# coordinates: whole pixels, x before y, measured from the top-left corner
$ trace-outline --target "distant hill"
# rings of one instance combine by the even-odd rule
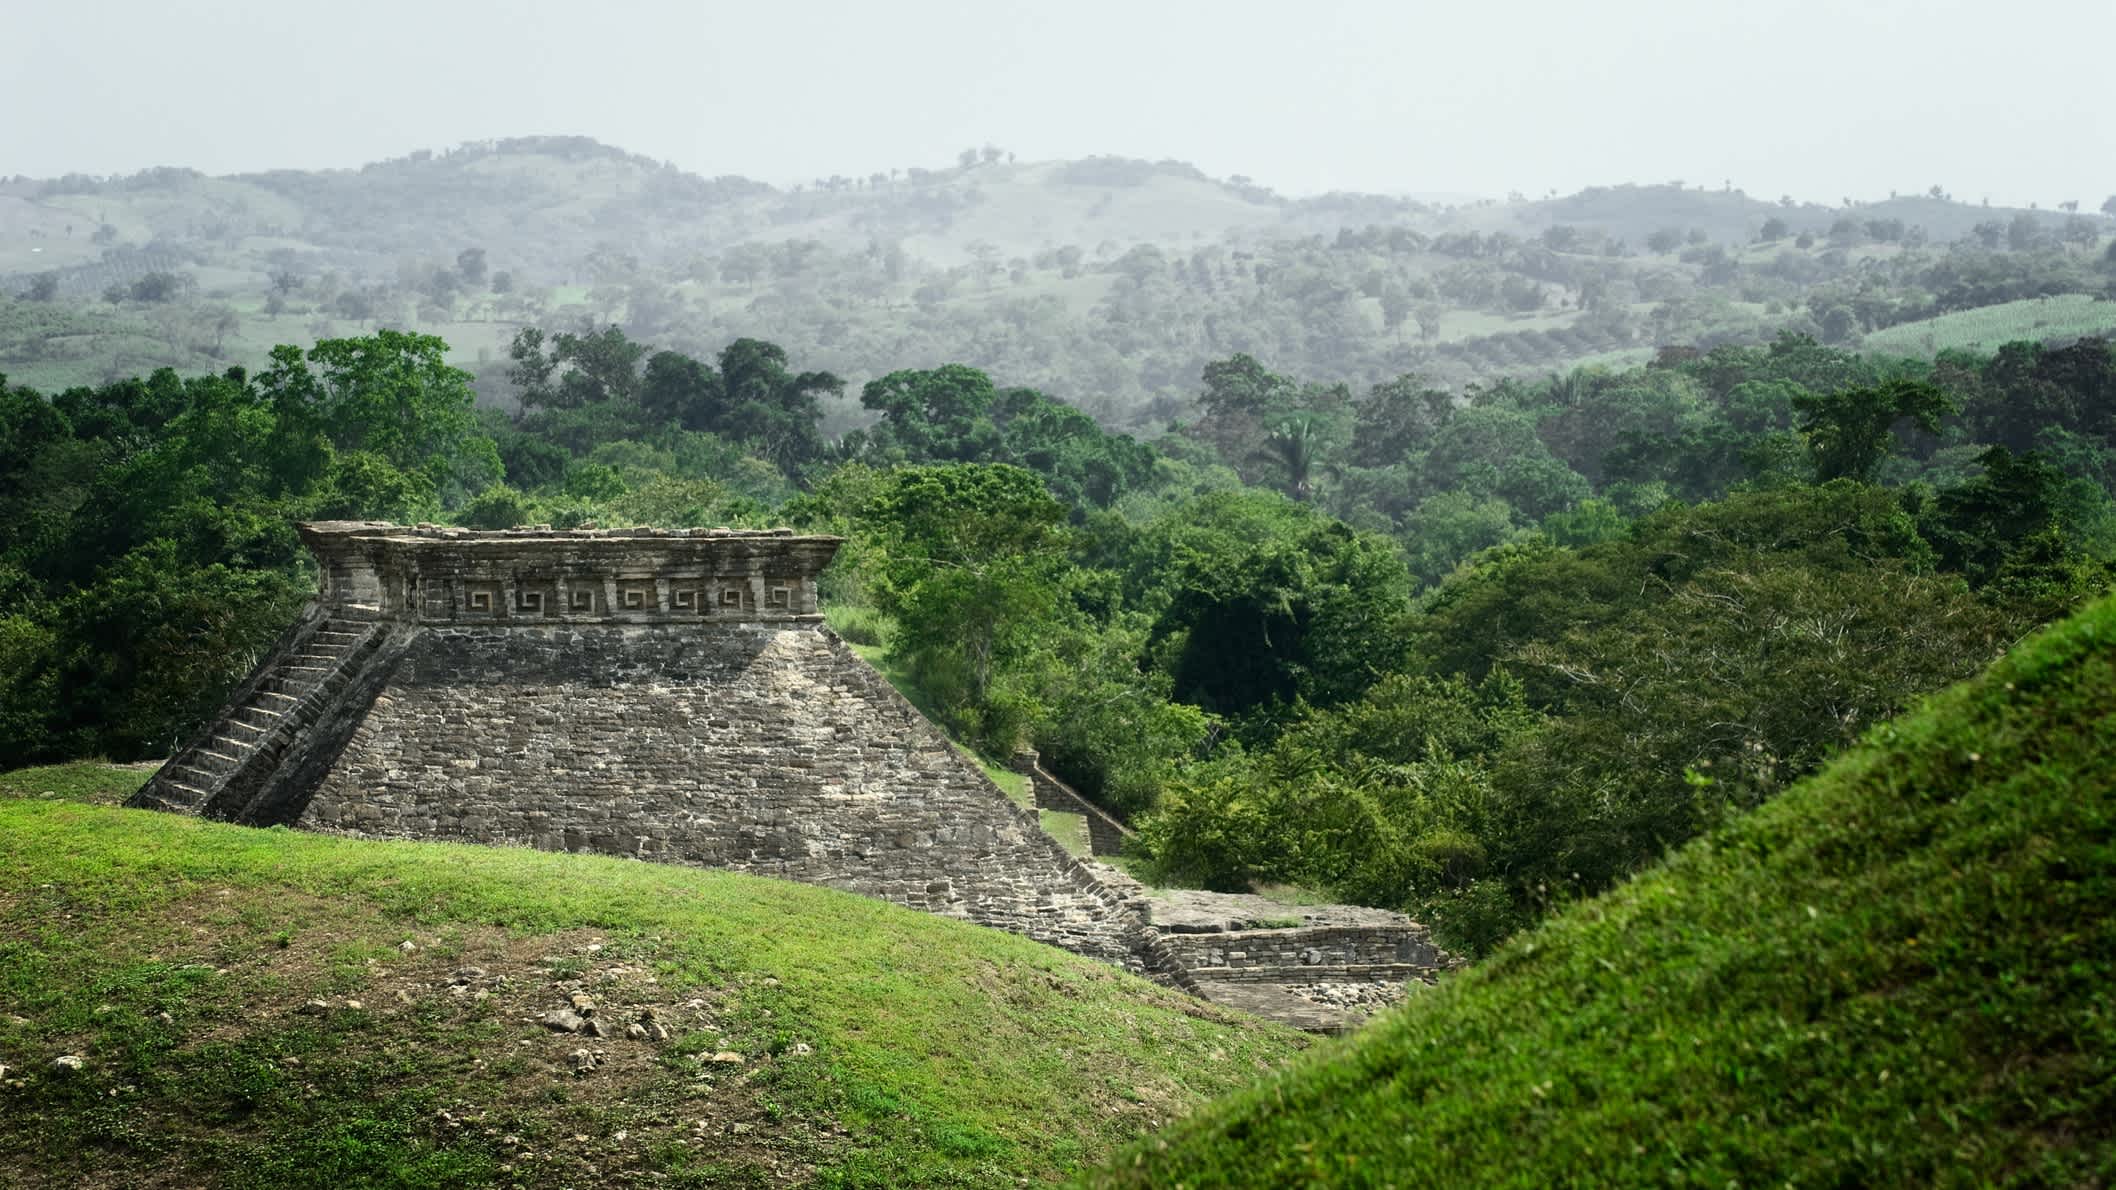
[[[862,247],[875,237],[898,240],[918,259],[949,267],[969,258],[969,246],[983,241],[1010,257],[1067,244],[1176,247],[1238,236],[1333,235],[1339,227],[1402,226],[1435,233],[1459,226],[1535,233],[1558,223],[1637,243],[1657,228],[1702,229],[1715,241],[1743,243],[1773,214],[1785,217],[1793,230],[1824,230],[1840,212],[1808,203],[1788,207],[1728,191],[1665,184],[1600,187],[1549,200],[1447,204],[1397,196],[1343,193],[1289,200],[1244,179],[1214,179],[1187,163],[1108,157],[1039,162],[993,161],[780,188],[736,175],[707,178],[584,137],[540,136],[481,142],[338,170],[281,170],[216,177],[173,166],[115,178],[16,179],[0,184],[0,276],[80,264],[110,245],[205,241],[239,258],[289,250],[388,271],[399,257],[487,245],[494,266],[557,282],[572,274],[573,259],[603,243],[634,253],[712,252],[737,243],[812,238],[834,247]],[[1935,240],[1959,239],[1976,223],[2017,213],[1921,196],[1859,204],[1854,213],[1924,226]],[[115,237],[93,241],[105,224]]]
[[[117,176],[0,181],[0,298],[120,310],[128,328],[151,323],[158,350],[129,330],[0,349],[0,371],[37,387],[122,378],[152,365],[259,364],[271,347],[392,326],[442,335],[490,398],[504,401],[506,346],[517,329],[620,325],[635,338],[708,356],[736,337],[762,337],[856,385],[887,371],[960,361],[1073,402],[1111,424],[1155,432],[1192,400],[1203,363],[1243,351],[1309,380],[1366,386],[1410,372],[1452,385],[1640,356],[1660,346],[1755,342],[1788,328],[1841,341],[1934,313],[1935,293],[1973,278],[1972,303],[2105,291],[2115,276],[2095,263],[2115,222],[2103,216],[1987,209],[1924,195],[1829,208],[1673,184],[1605,186],[1539,200],[1436,202],[1359,192],[1288,198],[1243,177],[1215,178],[1184,162],[1107,157],[1029,162],[993,152],[938,169],[913,167],[781,188],[738,176],[705,177],[582,137],[522,137],[418,153],[353,169],[208,176],[176,166]],[[1955,242],[2009,254],[1999,268],[1940,260]],[[850,397],[834,413],[834,431],[860,419]],[[0,323],[31,327],[45,322],[0,309]]]
[[[1354,1037],[1158,1135],[1092,1179],[1098,1184],[1151,1186],[1414,1185],[2104,1185],[2116,1169],[2116,1017],[2109,1011],[2116,938],[2116,600],[2105,600],[2023,644],[1981,676],[1882,727],[1820,774],[1609,895],[1584,903]]]
[[[384,843],[237,827],[112,806],[147,776],[139,769],[78,765],[0,773],[0,1085],[10,1109],[0,1128],[0,1182],[11,1186],[292,1187],[840,1184],[994,1186],[1048,1181],[1274,1066],[1305,1043],[1302,1037],[1015,936],[812,886],[665,865],[517,849]]]

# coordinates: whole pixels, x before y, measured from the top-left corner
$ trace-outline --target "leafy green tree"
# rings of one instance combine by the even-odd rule
[[[441,505],[433,484],[424,472],[402,470],[383,457],[372,452],[356,451],[337,455],[331,460],[326,486],[308,512],[317,519],[375,519],[406,523],[436,520],[441,516]]]
[[[506,529],[528,523],[533,519],[531,505],[523,493],[504,484],[494,484],[481,491],[456,512],[458,522],[468,527],[483,529]]]
[[[1261,752],[1230,752],[1173,778],[1159,805],[1141,824],[1142,842],[1160,876],[1182,882],[1238,891],[1260,881],[1301,883],[1369,904],[1425,907],[1471,884],[1489,868],[1484,839],[1492,833],[1490,780],[1481,763],[1540,722],[1503,677],[1473,685],[1462,680],[1399,674],[1383,677],[1358,702],[1308,715]]]
[[[1149,529],[1134,558],[1134,584],[1152,584],[1141,606],[1157,606],[1152,647],[1165,657],[1176,699],[1231,716],[1261,716],[1264,724],[1299,700],[1325,706],[1353,697],[1394,661],[1394,621],[1408,607],[1409,575],[1391,546],[1276,495],[1246,491],[1210,494],[1179,507]]]
[[[1148,482],[1154,467],[1156,452],[1126,436],[1106,432],[1089,416],[1031,389],[1011,388],[998,393],[990,412],[1001,437],[998,457],[989,461],[1009,462],[1041,474],[1054,495],[1076,508],[1109,507],[1127,492]]]
[[[1405,516],[1399,535],[1406,544],[1410,572],[1424,584],[1436,584],[1446,577],[1455,567],[1478,552],[1504,543],[1519,533],[1512,507],[1504,500],[1490,496],[1480,497],[1463,490],[1449,490],[1427,497]]]
[[[1842,478],[1865,480],[1895,447],[1895,427],[1905,420],[1930,433],[1939,431],[1940,419],[1957,411],[1955,399],[1926,382],[1894,379],[1877,386],[1845,389],[1823,394],[1808,393],[1794,397],[1793,405],[1799,416],[1798,429],[1807,442],[1818,482]]]
[[[1423,462],[1423,491],[1433,494],[1459,490],[1479,498],[1497,496],[1532,520],[1569,506],[1592,493],[1587,481],[1553,456],[1539,434],[1534,414],[1493,404],[1459,410],[1435,435]]]
[[[1854,311],[1846,305],[1836,305],[1825,309],[1820,321],[1823,342],[1831,344],[1843,344],[1851,342],[1858,332],[1858,320]]]
[[[747,338],[733,341],[718,356],[719,371],[729,409],[721,434],[754,444],[759,454],[789,475],[822,454],[822,440],[817,428],[821,396],[841,394],[844,382],[830,372],[791,373],[786,351],[775,344]]]
[[[1143,664],[1148,626],[1140,616],[1126,616],[1101,630],[1072,632],[1054,640],[1041,698],[1043,714],[1033,730],[1033,743],[1041,751],[1045,764],[1099,805],[1119,815],[1133,815],[1152,808],[1184,760],[1195,754],[1211,735],[1212,723],[1200,708],[1170,701],[1171,682],[1166,674]]]
[[[2006,579],[2013,594],[2054,603],[2040,610],[2044,616],[2061,615],[2065,607],[2106,584],[2107,569],[2093,566],[2078,545],[2081,513],[2105,502],[2108,496],[2089,482],[2072,478],[2035,451],[2016,456],[2003,447],[1991,447],[1977,458],[1982,474],[1939,492],[1924,527],[1946,568],[1962,573],[1979,588]]]
[[[338,450],[370,452],[398,469],[423,474],[445,498],[456,497],[495,481],[502,472],[497,452],[476,418],[469,374],[446,363],[447,346],[441,338],[386,329],[362,338],[321,340],[306,353],[291,347],[274,348],[271,367],[257,378],[262,395],[282,410],[304,410]]]
[[[1618,539],[1627,531],[1630,522],[1613,504],[1601,499],[1589,499],[1572,509],[1545,517],[1539,527],[1543,534],[1556,544],[1567,546],[1585,546]]]
[[[510,419],[496,411],[487,411],[481,415],[481,423],[488,436],[492,438],[502,464],[504,480],[520,489],[533,490],[557,483],[564,475],[574,456],[568,448],[541,435],[527,433],[516,427]]]
[[[1373,386],[1356,408],[1352,433],[1350,459],[1362,467],[1383,467],[1402,462],[1445,423],[1454,411],[1452,393],[1427,384],[1417,376],[1407,375]]]
[[[1184,431],[1212,445],[1223,459],[1236,466],[1255,455],[1267,431],[1267,423],[1296,409],[1300,391],[1294,381],[1269,371],[1248,354],[1239,354],[1206,364],[1203,373],[1205,388],[1199,399],[1202,416]]]
[[[1413,313],[1416,303],[1407,289],[1397,285],[1388,285],[1383,287],[1379,297],[1385,331],[1392,335],[1399,335]]]
[[[1494,550],[1445,582],[1404,625],[1415,668],[1481,679],[1508,658],[1533,645],[1587,632],[1664,596],[1671,588],[1708,569],[1738,569],[1759,557],[1791,555],[1801,567],[1852,584],[1870,566],[1889,561],[1912,573],[1931,570],[1938,558],[1910,514],[1890,491],[1840,481],[1823,487],[1799,486],[1741,493],[1716,503],[1692,507],[1675,506],[1644,517],[1626,537],[1572,550],[1527,540]],[[1533,706],[1559,708],[1574,689],[1546,674],[1522,673]]]
[[[990,417],[997,393],[985,373],[956,363],[929,370],[894,372],[868,383],[862,390],[861,405],[880,414],[887,439],[903,450],[904,457],[922,462],[985,461],[997,451],[1000,434]]]
[[[52,696],[41,740],[32,735],[0,746],[0,764],[67,756],[100,755],[127,761],[165,754],[216,709],[225,691],[248,673],[259,649],[284,627],[309,592],[298,573],[187,563],[175,542],[157,538],[102,567],[92,583],[69,592],[53,606],[48,650],[20,678]]]
[[[625,494],[629,488],[616,468],[603,463],[593,462],[578,462],[567,470],[561,489],[564,494],[579,500],[598,501],[613,500]]]
[[[144,303],[166,303],[180,296],[191,285],[188,278],[172,272],[156,270],[146,273],[134,280],[126,291],[126,295],[133,301]]]
[[[647,360],[639,400],[650,417],[663,422],[673,422],[689,430],[716,431],[725,425],[727,411],[724,388],[718,373],[709,365],[675,351],[658,351]]]
[[[1963,418],[1977,440],[2005,446],[2017,453],[2036,447],[2051,429],[2092,435],[2106,440],[2116,435],[2116,345],[2101,339],[2083,339],[2065,348],[2018,341],[2004,346],[1975,369],[1974,378],[1961,386],[1969,390]]]
[[[1524,922],[1553,902],[1591,894],[1736,810],[1752,807],[1814,768],[1826,755],[1920,695],[1974,672],[2004,648],[2014,630],[2004,617],[1972,598],[1956,578],[1914,574],[1887,563],[1833,575],[1783,554],[1742,558],[1735,567],[1707,569],[1607,624],[1509,654],[1511,667],[1545,674],[1567,688],[1568,713],[1495,760],[1492,785],[1498,812],[1484,840],[1489,864],[1503,877]]]
[[[571,409],[608,402],[632,402],[638,398],[639,368],[647,353],[646,346],[631,341],[617,326],[609,325],[600,330],[583,333],[560,332],[547,340],[543,331],[530,326],[518,331],[510,345],[511,366],[507,378],[517,387],[524,408]]]
[[[1031,725],[1043,714],[1031,676],[1037,656],[1047,648],[1053,622],[1065,609],[1047,559],[1031,554],[1000,554],[970,565],[935,566],[914,583],[900,589],[892,601],[896,630],[890,648],[926,693],[985,750],[1002,755],[1027,741]]]
[[[885,610],[888,591],[904,591],[933,567],[968,567],[995,556],[1046,551],[1065,523],[1067,513],[1032,472],[1008,465],[936,465],[899,468],[876,476],[852,514],[891,559],[884,590]]]

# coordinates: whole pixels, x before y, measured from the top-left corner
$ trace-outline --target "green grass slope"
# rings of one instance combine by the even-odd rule
[[[77,765],[0,774],[0,1185],[47,1186],[1002,1185],[1060,1177],[1209,1098],[1255,1080],[1305,1043],[1301,1038],[1017,937],[804,885],[615,859],[472,847],[381,843],[231,826],[110,806],[144,779],[144,770]],[[539,1023],[546,1013],[577,1007],[584,996],[606,1036],[555,1031]]]
[[[2024,299],[1901,324],[1868,334],[1860,343],[1865,352],[1927,357],[1940,351],[1970,349],[1990,352],[2012,341],[2037,341],[2107,334],[2116,330],[2116,303],[2089,295],[2076,294],[2053,297]]]
[[[2116,1181],[2116,630],[2116,600],[2105,600],[2024,644],[1984,674],[1888,724],[1820,774],[1607,896],[1581,905],[1386,1019],[1143,1143],[1093,1179],[1098,1185],[1269,1185],[2108,1185]]]

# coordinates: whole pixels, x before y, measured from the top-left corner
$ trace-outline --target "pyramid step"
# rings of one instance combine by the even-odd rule
[[[238,760],[253,751],[253,741],[228,736],[216,735],[211,738],[216,752],[229,755]]]
[[[168,780],[173,784],[207,793],[217,783],[215,774],[203,770],[189,764],[181,764],[170,767]]]
[[[219,776],[232,772],[241,765],[241,756],[223,753],[211,748],[201,748],[194,751],[187,759],[189,766],[203,773]]]
[[[297,696],[272,689],[261,689],[258,693],[258,698],[273,701],[260,704],[259,709],[265,709],[275,705],[282,705],[300,701]],[[283,714],[283,711],[271,711],[268,713]]]
[[[230,719],[230,723],[250,727],[262,733],[275,727],[284,716],[279,712],[253,705],[239,707]]]
[[[245,747],[253,746],[265,733],[266,729],[231,716],[218,726],[231,734],[227,737]]]

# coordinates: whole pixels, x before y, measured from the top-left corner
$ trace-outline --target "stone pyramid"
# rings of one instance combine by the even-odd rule
[[[817,610],[817,577],[841,541],[783,531],[517,530],[495,532],[328,521],[299,527],[321,570],[320,593],[204,733],[169,759],[131,804],[255,825],[279,824],[372,837],[520,845],[717,867],[828,885],[998,927],[1169,980],[1175,971],[1137,914],[1039,828],[1035,812],[1015,805],[825,625]]]
[[[1427,978],[1449,962],[1417,922],[1304,911],[1299,922],[1257,923],[1252,906],[1200,918],[1195,904],[1165,903],[1114,870],[1082,864],[1042,830],[1035,810],[1016,805],[822,622],[816,582],[841,540],[781,531],[470,529],[329,521],[299,526],[322,572],[317,596],[206,730],[163,765],[129,804],[238,822],[376,837],[526,846],[724,868],[830,886],[1012,931],[1310,1029],[1347,1027],[1346,1006]]]

